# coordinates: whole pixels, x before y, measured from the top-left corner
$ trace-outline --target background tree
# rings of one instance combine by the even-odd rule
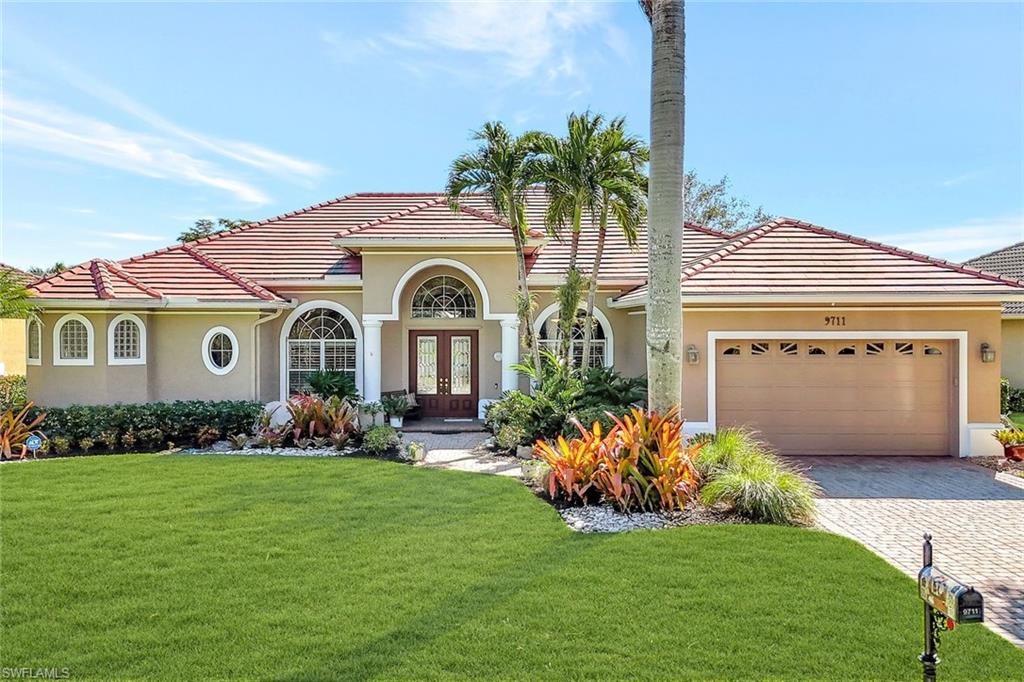
[[[24,273],[0,266],[0,318],[13,318],[24,319],[37,310],[31,299],[32,294],[26,288],[27,283]]]
[[[520,338],[530,350],[534,368],[541,367],[537,337],[533,321],[534,303],[528,288],[524,245],[528,228],[525,210],[527,191],[539,178],[538,163],[532,145],[532,135],[513,136],[501,122],[489,122],[474,133],[472,139],[481,143],[475,151],[460,155],[451,163],[446,189],[447,202],[455,210],[459,210],[461,197],[468,192],[483,192],[488,196],[492,211],[509,223],[514,240],[517,260],[518,280],[517,306],[520,323]]]
[[[38,278],[44,277],[62,272],[68,269],[65,263],[58,261],[49,267],[45,268],[34,266],[29,268],[28,272]]]
[[[689,221],[724,232],[742,231],[762,224],[771,220],[773,216],[765,212],[761,206],[753,208],[747,200],[735,196],[730,193],[730,182],[728,176],[724,176],[716,183],[708,183],[700,180],[695,171],[691,170],[686,173],[684,180],[684,200]]]
[[[651,127],[649,199],[648,298],[646,309],[646,336],[648,379],[648,406],[661,413],[681,404],[681,344],[682,328],[681,275],[682,229],[685,218],[683,183],[685,38],[684,4],[682,0],[642,0],[641,4],[650,19],[652,34]]]
[[[178,241],[184,243],[196,240],[226,231],[236,229],[248,225],[251,221],[240,219],[236,219],[218,218],[215,223],[213,220],[202,218],[195,221],[193,227],[182,232],[178,237]]]

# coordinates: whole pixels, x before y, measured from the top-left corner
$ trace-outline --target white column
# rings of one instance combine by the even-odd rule
[[[363,369],[364,380],[363,393],[363,399],[368,402],[380,401],[381,393],[381,341],[382,321],[378,319],[368,319],[364,317],[362,322],[363,326],[363,352],[364,356]]]
[[[500,321],[501,327],[501,342],[502,392],[518,388],[519,380],[518,373],[511,366],[519,362],[519,350],[520,346],[519,335],[519,319],[503,319]]]

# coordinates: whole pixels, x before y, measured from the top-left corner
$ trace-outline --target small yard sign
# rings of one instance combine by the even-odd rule
[[[36,452],[41,448],[42,444],[42,439],[37,435],[30,435],[26,441],[26,446],[32,453],[34,458],[36,456]]]

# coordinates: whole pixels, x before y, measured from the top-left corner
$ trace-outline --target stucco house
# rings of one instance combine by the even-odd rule
[[[1024,302],[1015,301],[1003,303],[1002,320],[1003,351],[1001,362],[1003,376],[1007,378],[1012,386],[1024,389]],[[1024,240],[1001,249],[977,257],[966,262],[966,266],[1000,274],[1012,279],[1024,280]]]
[[[0,376],[9,375],[24,375],[26,368],[26,332],[25,321],[21,319],[8,319],[0,318]],[[31,274],[9,265],[0,262],[0,270],[10,275],[13,280],[26,285],[36,278]]]
[[[376,399],[385,390],[414,392],[426,416],[477,417],[483,403],[523,384],[513,367],[520,357],[515,309],[516,267],[509,226],[490,212],[485,196],[471,198],[457,215],[437,193],[362,193],[339,198],[184,245],[176,245],[117,262],[93,260],[32,284],[45,310],[28,328],[29,394],[40,404],[135,402],[187,398],[276,400],[302,388],[310,370],[330,368],[351,372],[365,399]],[[1001,303],[1024,300],[1023,283],[792,220],[779,219],[737,236],[685,225],[682,290],[684,305],[684,414],[689,432],[706,431],[727,424],[751,424],[784,453],[950,455],[990,454],[999,450],[989,433],[998,426],[999,363],[986,362],[981,348],[1001,350]],[[646,239],[633,251],[613,228],[600,270],[596,361],[637,376],[645,371]],[[527,250],[530,286],[539,299],[537,325],[545,342],[554,342],[554,290],[566,269],[569,246],[543,234],[544,196],[539,190],[529,198]],[[580,263],[591,263],[596,234],[583,235]]]

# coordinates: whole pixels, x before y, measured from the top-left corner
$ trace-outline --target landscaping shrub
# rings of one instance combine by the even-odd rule
[[[752,431],[739,427],[727,427],[719,430],[717,434],[699,434],[700,438],[695,436],[691,442],[704,443],[694,458],[694,463],[702,478],[706,480],[737,466],[742,459],[764,449],[764,445],[758,441]]]
[[[24,406],[27,401],[27,381],[25,376],[21,375],[4,375],[0,377],[0,413]]]
[[[754,521],[782,524],[808,524],[813,522],[815,513],[815,486],[806,477],[787,469],[772,456],[763,452],[754,452],[741,457],[732,467],[718,474],[704,485],[701,491],[701,500],[707,505],[723,504],[739,515]]]
[[[628,407],[645,405],[647,394],[647,382],[645,377],[629,377],[611,368],[603,367],[599,368],[590,368],[583,373],[582,383],[583,391],[579,401],[581,409],[585,409],[612,405]],[[626,410],[615,410],[622,413]]]
[[[1007,378],[1000,379],[1000,410],[1001,414],[1007,414],[1020,412],[1024,412],[1024,388],[1016,388],[1011,386]]]
[[[364,434],[362,445],[364,450],[372,454],[385,454],[394,451],[399,445],[399,440],[398,435],[395,429],[388,425],[378,425],[371,428]]]
[[[348,373],[335,370],[319,370],[310,374],[308,380],[311,393],[325,401],[333,397],[355,403],[359,402],[359,395],[354,378]]]
[[[41,435],[39,427],[47,415],[32,411],[32,403],[28,403],[16,410],[9,409],[0,414],[0,455],[6,458],[11,458],[15,453],[20,457],[24,458],[28,450],[26,443],[29,438],[34,435]]]
[[[300,447],[313,445],[331,443],[339,449],[358,431],[358,412],[348,401],[332,396],[325,400],[313,396],[297,395],[288,400],[286,406],[291,416],[290,433],[294,443]],[[269,414],[265,424],[260,425],[257,436],[262,435],[266,441],[276,442],[277,438],[275,431],[269,424]]]
[[[46,411],[46,417],[40,428],[50,439],[65,438],[70,445],[81,447],[83,442],[91,449],[99,443],[108,450],[114,449],[119,441],[124,450],[151,449],[164,446],[169,441],[184,444],[196,443],[201,439],[205,442],[216,433],[218,439],[222,434],[250,432],[256,419],[262,412],[262,404],[252,401],[178,401],[169,403],[121,404],[88,406],[74,405],[63,408],[33,408],[33,414]],[[55,445],[54,451],[63,455],[60,448]]]

